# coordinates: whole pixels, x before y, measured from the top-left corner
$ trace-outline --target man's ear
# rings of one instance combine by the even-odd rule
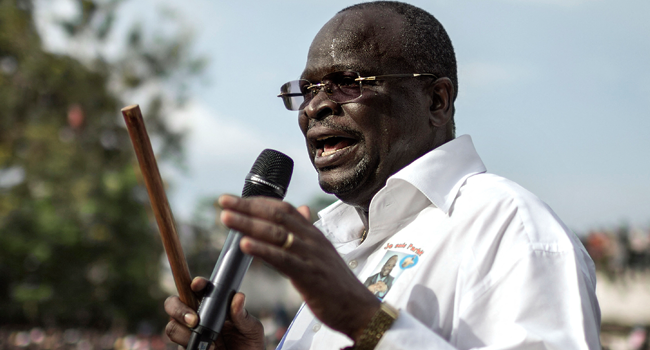
[[[454,95],[455,93],[453,85],[450,79],[446,77],[436,79],[429,87],[429,92],[432,96],[430,110],[430,121],[432,125],[439,128],[449,123],[453,116],[454,112]]]

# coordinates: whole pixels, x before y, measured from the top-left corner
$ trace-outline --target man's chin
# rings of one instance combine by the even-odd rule
[[[364,178],[364,169],[351,169],[347,171],[343,171],[340,169],[319,170],[319,184],[323,191],[334,195],[340,198],[339,196],[345,196],[348,194],[357,192]]]
[[[343,200],[353,193],[355,188],[354,184],[347,182],[339,182],[323,181],[319,181],[321,189],[325,192],[329,194],[335,195],[339,199]]]
[[[364,158],[353,167],[349,168],[339,167],[332,169],[322,169],[318,170],[319,179],[319,183],[322,190],[327,193],[332,194],[344,202],[351,205],[361,205],[369,203],[371,198],[361,198],[367,195],[369,183],[368,182],[368,161]]]

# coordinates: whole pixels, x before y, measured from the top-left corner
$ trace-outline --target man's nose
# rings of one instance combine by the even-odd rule
[[[327,89],[321,89],[312,99],[305,108],[304,111],[308,118],[313,119],[319,120],[331,115],[339,114],[341,111],[341,106],[337,103],[329,99],[328,94],[324,91]]]

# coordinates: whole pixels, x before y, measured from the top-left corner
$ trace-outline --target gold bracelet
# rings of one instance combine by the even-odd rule
[[[364,330],[358,341],[352,346],[341,349],[343,350],[373,350],[376,346],[385,332],[389,329],[397,318],[399,311],[388,304],[382,301],[380,308],[373,316],[371,320]]]

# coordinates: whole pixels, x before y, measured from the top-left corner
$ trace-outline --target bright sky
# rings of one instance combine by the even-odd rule
[[[459,66],[459,96],[456,102],[457,134],[470,134],[489,171],[512,179],[530,190],[550,205],[569,226],[579,233],[591,228],[612,227],[624,223],[646,227],[650,225],[650,137],[645,135],[650,129],[650,20],[650,2],[643,0],[628,1],[598,0],[506,0],[480,1],[458,0],[409,1],[430,12],[442,22],[453,41]],[[320,191],[297,125],[297,112],[286,111],[277,96],[280,85],[299,76],[304,67],[308,46],[320,27],[338,11],[356,1],[283,1],[138,0],[126,2],[121,12],[124,18],[142,16],[145,22],[161,7],[169,9],[193,29],[196,52],[210,59],[203,76],[209,83],[198,88],[186,110],[176,115],[175,122],[189,130],[186,147],[189,172],[184,176],[162,175],[173,179],[172,207],[178,219],[189,219],[199,198],[214,197],[225,192],[240,194],[244,178],[258,154],[265,148],[274,148],[291,156],[297,164],[286,200],[296,205],[310,202]]]

